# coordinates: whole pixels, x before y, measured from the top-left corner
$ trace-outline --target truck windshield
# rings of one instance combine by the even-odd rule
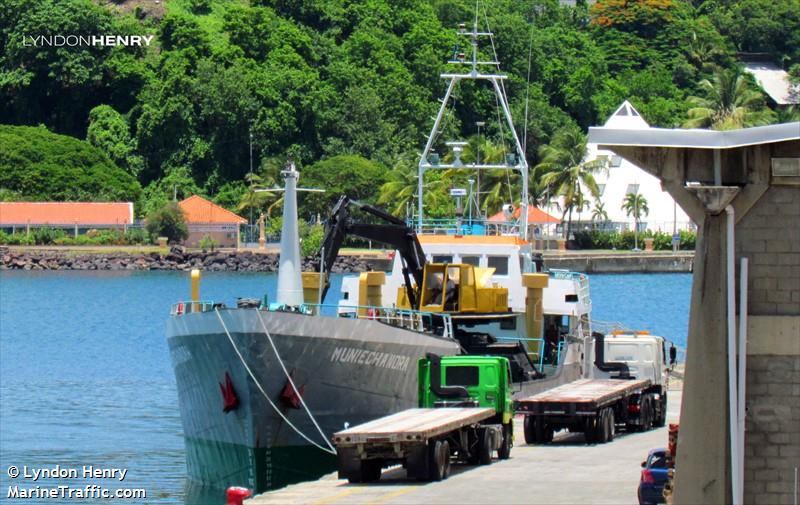
[[[455,385],[464,386],[475,386],[479,385],[479,367],[475,366],[450,366],[445,369],[445,374],[446,384],[451,386]]]

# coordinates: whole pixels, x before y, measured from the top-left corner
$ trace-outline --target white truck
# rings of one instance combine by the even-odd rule
[[[645,332],[627,332],[615,331],[608,335],[593,333],[594,364],[589,378],[579,380],[533,396],[516,401],[516,411],[525,415],[525,443],[550,443],[554,433],[562,429],[584,433],[587,443],[604,443],[613,440],[617,429],[642,430],[664,426],[666,419],[667,397],[669,372],[676,359],[675,346],[667,349],[665,339]]]

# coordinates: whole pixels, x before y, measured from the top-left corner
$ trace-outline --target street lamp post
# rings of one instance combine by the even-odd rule
[[[481,127],[485,126],[485,122],[481,121],[476,121],[478,141],[476,152],[476,164],[479,165],[480,163],[480,158],[481,138],[480,133]],[[477,180],[476,203],[478,212],[480,213],[480,193],[481,189],[480,174],[480,168],[477,171]]]

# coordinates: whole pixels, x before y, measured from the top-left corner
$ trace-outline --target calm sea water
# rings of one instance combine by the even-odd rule
[[[36,482],[8,478],[8,466],[82,468],[85,464],[103,468],[124,468],[129,471],[124,481],[64,480],[60,482],[75,485],[98,484],[108,487],[146,488],[148,503],[174,503],[182,501],[186,491],[182,434],[173,374],[164,335],[165,323],[171,303],[189,296],[188,274],[171,272],[0,272],[0,279],[0,501],[4,501],[9,485],[50,487],[58,483],[52,480]],[[691,278],[689,274],[627,275],[592,275],[591,284],[595,318],[622,322],[666,336],[680,346],[685,347]],[[201,284],[202,297],[234,304],[235,296],[260,297],[266,292],[271,300],[275,297],[276,277],[262,274],[206,273]],[[334,303],[341,281],[335,278],[326,303]]]

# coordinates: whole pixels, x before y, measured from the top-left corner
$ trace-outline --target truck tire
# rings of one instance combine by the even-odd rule
[[[487,465],[491,464],[492,460],[492,441],[490,433],[488,429],[481,430],[478,452],[479,450],[479,465]]]
[[[596,417],[596,422],[594,428],[594,442],[599,443],[606,443],[606,420],[605,409],[602,409]]]
[[[444,455],[446,441],[441,441],[437,440],[429,445],[429,480],[434,481],[440,481],[446,478],[445,472],[447,471],[445,458]],[[449,458],[449,444],[446,449],[448,460]]]
[[[607,408],[607,419],[608,423],[607,430],[607,441],[610,442],[614,440],[615,436],[615,428],[616,430],[615,421],[615,416],[613,408]]]
[[[641,425],[641,431],[647,431],[652,428],[653,422],[653,404],[651,395],[647,395],[642,398]]]
[[[661,397],[659,404],[660,407],[659,412],[655,419],[654,425],[657,427],[664,427],[666,424],[667,396],[665,392]]]
[[[362,460],[358,468],[348,474],[347,478],[350,483],[361,483],[374,482],[379,480],[381,476],[382,464],[382,460]]]
[[[533,423],[535,443],[540,444],[546,444],[552,442],[553,436],[553,430],[549,428],[546,422],[543,418],[537,417]]]
[[[503,425],[503,440],[501,446],[498,450],[498,458],[502,460],[509,459],[511,450],[513,446],[513,421]]]
[[[362,476],[363,482],[374,482],[380,480],[382,471],[383,460],[362,460]]]
[[[596,429],[597,417],[587,416],[584,421],[584,432],[585,440],[587,444],[592,444],[596,442]]]
[[[442,459],[444,463],[442,475],[443,480],[449,477],[451,469],[451,452],[450,445],[448,441],[443,441],[441,448],[442,454]]]
[[[535,444],[536,442],[534,426],[534,416],[525,416],[524,421],[524,436],[526,444]]]

